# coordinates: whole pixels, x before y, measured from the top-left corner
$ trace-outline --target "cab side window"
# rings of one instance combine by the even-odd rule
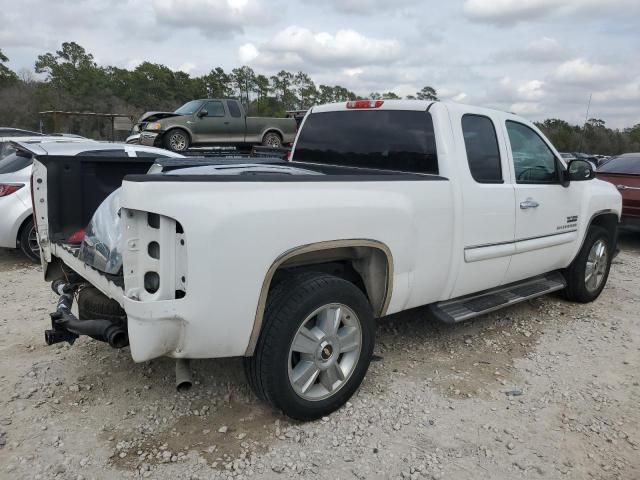
[[[511,147],[516,179],[516,183],[523,184],[552,184],[559,183],[559,177],[557,169],[557,162],[554,154],[547,145],[536,132],[526,125],[512,121],[507,121],[506,126]]]
[[[471,114],[467,114],[462,117],[462,129],[470,172],[475,181],[479,183],[503,183],[500,154],[497,137],[494,125],[490,118],[484,116]]]
[[[207,117],[225,117],[225,112],[224,107],[222,102],[218,101],[212,101],[205,103],[204,108],[207,112]]]

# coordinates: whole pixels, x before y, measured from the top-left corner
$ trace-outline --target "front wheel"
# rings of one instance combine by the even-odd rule
[[[363,380],[368,368],[374,348],[374,321],[371,307],[365,295],[354,284],[337,277],[320,273],[311,273],[295,277],[275,288],[269,298],[264,319],[264,326],[253,357],[245,359],[245,368],[250,385],[260,398],[267,401],[290,417],[301,420],[313,420],[333,412],[345,403],[355,392]]]
[[[179,129],[171,130],[164,135],[163,141],[165,148],[175,152],[184,152],[189,148],[190,144],[190,140],[189,135],[184,131]]]
[[[572,263],[565,272],[565,277],[567,281],[566,296],[569,300],[585,303],[595,300],[603,290],[609,274],[612,259],[613,247],[613,238],[605,229],[593,225],[588,232],[583,245],[580,251]]]

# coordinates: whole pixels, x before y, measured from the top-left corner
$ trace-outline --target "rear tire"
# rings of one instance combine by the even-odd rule
[[[270,403],[290,417],[300,420],[313,420],[326,415],[338,409],[355,393],[365,376],[373,353],[375,327],[372,309],[366,296],[353,284],[341,278],[321,273],[306,273],[284,281],[270,293],[265,311],[263,327],[253,357],[245,358],[245,370],[250,385],[258,397]]]
[[[603,290],[609,274],[613,252],[613,236],[603,228],[598,226],[592,226],[587,233],[583,246],[570,266],[565,270],[564,274],[567,284],[565,295],[569,300],[582,303],[587,303],[595,300]]]
[[[179,129],[174,129],[165,133],[163,137],[163,144],[166,149],[176,152],[183,152],[187,150],[190,146],[190,138],[187,132],[183,130]]]
[[[40,249],[37,240],[37,233],[34,224],[33,219],[29,218],[23,225],[21,229],[18,241],[20,249],[28,259],[36,263],[40,261]]]
[[[278,133],[274,132],[269,132],[264,135],[262,142],[263,146],[275,148],[282,148],[282,139]]]

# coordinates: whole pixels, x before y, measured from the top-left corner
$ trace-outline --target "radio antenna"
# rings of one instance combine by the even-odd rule
[[[589,97],[589,99],[586,111],[585,120],[582,131],[578,148],[578,153],[582,153],[582,146],[588,120],[591,101],[592,99],[592,92]]]

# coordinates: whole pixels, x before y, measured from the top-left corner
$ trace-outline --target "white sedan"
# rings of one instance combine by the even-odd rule
[[[66,138],[37,137],[28,141],[13,138],[14,142],[4,146],[6,156],[0,160],[0,247],[9,248],[20,248],[27,257],[34,261],[39,261],[39,249],[32,217],[32,203],[30,189],[32,160],[34,155],[87,155],[145,157],[165,158],[169,157],[182,158],[182,155],[167,150],[147,146],[100,142],[87,140],[80,141]],[[21,147],[16,151],[15,146]]]

